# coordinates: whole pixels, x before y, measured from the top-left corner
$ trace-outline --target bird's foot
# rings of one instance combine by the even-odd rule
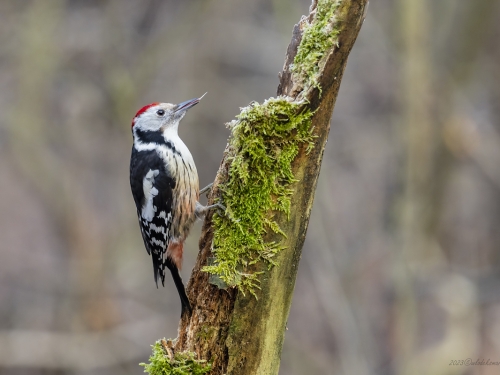
[[[195,212],[196,217],[199,219],[203,219],[207,212],[212,209],[217,208],[221,210],[225,213],[226,209],[226,207],[220,203],[216,203],[211,205],[205,206],[204,206],[198,202],[197,201]]]
[[[207,211],[211,209],[218,208],[224,212],[226,211],[226,207],[222,204],[220,203],[216,203],[208,206],[205,206],[205,210]]]
[[[214,183],[211,183],[205,187],[204,188],[200,190],[199,194],[201,195],[205,193],[209,193],[211,191],[213,184]]]

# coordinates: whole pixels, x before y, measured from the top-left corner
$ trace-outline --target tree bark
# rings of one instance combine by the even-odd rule
[[[328,137],[331,116],[348,56],[363,22],[368,0],[341,0],[319,1],[322,5],[337,6],[334,18],[329,21],[333,24],[324,26],[338,31],[338,42],[325,50],[321,64],[317,66],[317,85],[309,85],[303,75],[294,74],[291,67],[302,39],[304,30],[315,23],[318,3],[314,0],[308,17],[303,17],[294,28],[277,92],[303,104],[303,109],[315,110],[312,120],[315,147],[307,154],[306,145],[302,145],[293,163],[293,171],[298,182],[293,184],[292,209],[289,217],[281,212],[274,215],[287,238],[270,232],[266,236],[268,241],[279,241],[285,248],[276,256],[277,265],[269,269],[268,265],[258,264],[251,266],[253,271],[262,271],[257,298],[248,293],[243,294],[235,288],[221,289],[209,282],[209,274],[201,270],[212,256],[211,247],[213,234],[212,213],[208,214],[203,225],[198,258],[187,287],[189,298],[193,306],[193,313],[191,317],[184,316],[180,323],[178,340],[175,346],[176,351],[193,351],[201,359],[212,361],[211,374],[278,374],[281,350],[299,262],[308,224],[325,145]],[[218,186],[227,180],[230,163],[226,149],[209,198],[209,204],[218,194]]]

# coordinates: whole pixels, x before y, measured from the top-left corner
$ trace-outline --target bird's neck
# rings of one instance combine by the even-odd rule
[[[161,131],[153,131],[138,129],[134,129],[134,146],[139,149],[142,147],[151,147],[157,145],[165,144],[165,139]]]
[[[167,128],[162,130],[152,131],[139,129],[134,129],[133,133],[134,137],[134,148],[138,151],[148,151],[155,150],[161,153],[171,153],[184,156],[182,157],[186,159],[186,161],[191,163],[192,159],[192,156],[188,148],[180,138],[177,132],[177,126],[170,126]]]

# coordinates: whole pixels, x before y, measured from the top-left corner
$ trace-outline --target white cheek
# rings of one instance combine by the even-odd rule
[[[160,129],[164,120],[156,115],[155,113],[145,113],[135,120],[135,125],[133,126],[145,131],[156,131]]]

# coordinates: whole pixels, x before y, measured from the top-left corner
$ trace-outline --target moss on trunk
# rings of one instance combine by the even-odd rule
[[[278,87],[278,97],[246,108],[232,125],[232,137],[227,147],[213,186],[209,202],[213,202],[222,196],[228,208],[227,218],[210,213],[205,220],[200,241],[200,252],[187,288],[194,315],[182,318],[175,350],[194,352],[198,358],[211,362],[211,374],[277,374],[284,335],[303,243],[305,238],[324,149],[329,132],[330,120],[348,55],[360,30],[368,0],[322,0],[313,2],[309,16],[304,18],[295,26]],[[250,289],[255,295],[243,292]]]

